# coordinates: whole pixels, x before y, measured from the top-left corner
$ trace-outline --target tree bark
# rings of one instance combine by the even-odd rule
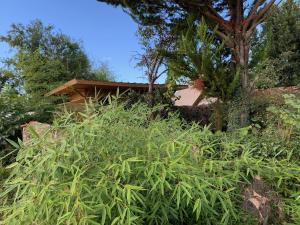
[[[223,125],[223,113],[222,104],[220,100],[218,98],[216,103],[215,110],[215,126],[217,131],[222,131]]]
[[[151,78],[149,81],[148,92],[149,97],[148,102],[149,106],[152,107],[154,106],[154,82]]]
[[[241,99],[241,105],[240,122],[240,126],[243,127],[249,125],[250,119],[250,95],[251,91],[250,88],[249,67],[249,53],[250,47],[249,49],[250,41],[246,39],[245,40],[245,35],[240,35],[236,40],[234,51],[235,58],[237,71],[240,73]]]

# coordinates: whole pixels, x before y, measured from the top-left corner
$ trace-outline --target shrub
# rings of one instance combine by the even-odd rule
[[[0,199],[4,202],[0,211],[3,217],[3,224],[163,224],[258,224],[241,210],[242,200],[242,186],[250,182],[253,176],[259,175],[269,183],[283,199],[289,223],[299,224],[299,195],[298,188],[300,184],[299,165],[287,159],[280,161],[275,158],[265,159],[255,156],[255,146],[243,143],[247,134],[244,130],[228,135],[221,133],[214,134],[207,128],[201,128],[195,124],[189,125],[181,122],[175,114],[166,119],[157,118],[149,120],[152,110],[142,104],[135,104],[129,109],[113,101],[111,104],[98,107],[94,105],[89,106],[83,114],[66,113],[62,118],[55,120],[51,132],[42,137],[37,134],[25,147],[21,142],[17,161],[9,166],[13,171],[4,184],[4,190],[0,195]]]
[[[251,71],[251,75],[253,80],[253,82],[256,88],[260,88],[262,89],[266,88],[270,88],[278,86],[280,84],[280,80],[278,68],[279,64],[278,60],[273,60],[267,59],[269,60],[264,60],[256,65]]]
[[[36,96],[22,95],[18,93],[12,88],[8,86],[5,86],[0,93],[0,163],[3,163],[4,165],[9,164],[14,161],[15,154],[10,154],[13,150],[9,144],[6,140],[11,139],[15,141],[19,138],[21,138],[21,125],[22,125],[32,120],[37,120],[41,122],[48,122],[52,120],[52,112],[54,109],[54,98],[44,98],[40,96]],[[3,156],[8,154],[11,156],[4,159],[2,159]]]
[[[285,103],[285,107],[277,107],[273,106],[268,108],[268,110],[275,114],[280,119],[277,119],[278,123],[278,127],[280,127],[283,132],[284,138],[290,139],[292,135],[296,135],[296,137],[299,137],[300,133],[300,99],[296,98],[296,96],[292,94],[287,94],[283,95]]]
[[[250,113],[251,115],[251,121],[252,123],[257,125],[262,128],[266,128],[269,124],[274,122],[274,117],[267,109],[272,106],[280,107],[284,107],[284,100],[281,94],[275,93],[261,93],[257,92],[252,96],[251,101]]]
[[[261,156],[269,158],[276,156],[278,160],[281,157],[285,158],[288,156],[296,160],[300,158],[300,151],[299,138],[300,132],[299,128],[300,124],[299,115],[299,101],[298,96],[291,94],[286,94],[282,95],[278,94],[258,94],[252,100],[252,120],[253,124],[252,135],[247,137],[246,143],[248,143],[250,138],[254,140],[251,141],[257,144],[259,151],[256,152]]]

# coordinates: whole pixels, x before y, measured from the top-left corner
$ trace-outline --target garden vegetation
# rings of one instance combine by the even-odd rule
[[[261,222],[268,224],[292,224],[296,225],[300,223],[300,197],[299,193],[300,178],[299,155],[299,128],[300,102],[293,96],[286,96],[286,110],[271,109],[285,126],[280,126],[282,130],[292,130],[289,139],[277,138],[293,146],[288,148],[272,145],[275,133],[263,136],[255,134],[255,128],[244,128],[231,133],[211,132],[209,128],[183,122],[175,113],[163,119],[158,116],[154,119],[151,115],[156,108],[150,108],[139,102],[129,108],[115,100],[107,104],[88,104],[84,113],[72,113],[66,112],[55,120],[51,129],[45,135],[41,136],[32,130],[33,137],[29,143],[12,143],[19,151],[16,161],[5,169],[10,171],[10,177],[4,182],[0,196],[2,224],[125,224],[257,224]],[[245,187],[249,186],[255,177],[259,177],[268,185],[268,201],[271,207],[266,217],[261,218],[251,214],[243,207]]]
[[[93,66],[80,43],[38,20],[32,22],[28,25],[13,24],[7,34],[0,38],[13,49],[13,54],[3,60],[0,70],[0,225],[50,225],[54,224],[83,225],[97,224],[134,225],[162,224],[185,225],[258,225],[300,225],[300,102],[299,97],[300,63],[300,9],[297,1],[287,0],[279,4],[272,0],[247,1],[206,1],[202,4],[184,0],[146,1],[97,0],[115,6],[120,6],[139,22],[139,36],[143,51],[137,65],[144,69],[149,82],[149,93],[145,95],[129,92],[124,96],[86,103],[85,111],[76,112],[65,109],[63,113],[55,107],[65,99],[43,96],[51,89],[71,79],[115,80],[113,73],[105,63],[97,68]],[[216,104],[201,107],[174,109],[171,103],[176,83],[188,80],[201,79],[206,84],[202,97],[218,97]],[[21,133],[20,126],[32,120],[51,123],[51,128],[44,134],[31,129],[30,140],[24,144],[20,139]],[[153,89],[155,82],[162,74],[166,75],[166,90]],[[280,90],[286,90],[299,95],[286,94],[282,96]]]

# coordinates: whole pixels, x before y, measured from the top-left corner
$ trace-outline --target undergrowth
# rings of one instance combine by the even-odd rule
[[[207,126],[203,128],[195,124],[190,125],[183,122],[175,115],[171,115],[166,119],[151,119],[152,110],[142,104],[135,104],[129,109],[114,101],[106,105],[89,105],[84,113],[67,113],[55,120],[50,131],[42,136],[32,131],[34,138],[25,145],[21,142],[13,144],[20,149],[16,161],[6,169],[12,169],[10,176],[4,183],[3,191],[0,195],[2,220],[0,224],[37,224],[41,225],[64,224],[203,224],[259,224],[254,216],[246,213],[242,208],[242,188],[251,182],[252,178],[258,175],[264,179],[281,198],[285,216],[282,220],[272,220],[272,224],[300,224],[300,175],[299,160],[289,155],[277,158],[276,154],[268,158],[256,153],[260,150],[255,142],[247,141],[248,129],[244,129],[234,133],[212,133]]]

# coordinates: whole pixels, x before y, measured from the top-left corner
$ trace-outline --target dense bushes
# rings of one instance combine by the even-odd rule
[[[243,195],[243,187],[250,183],[254,175],[260,175],[270,186],[272,191],[280,200],[280,204],[272,205],[275,209],[269,219],[269,224],[280,224],[285,221],[295,225],[300,223],[300,212],[299,194],[300,176],[299,161],[290,157],[263,157],[257,153],[257,144],[247,141],[248,129],[229,134],[219,133],[214,134],[207,128],[200,128],[197,124],[189,125],[181,122],[174,114],[165,119],[148,120],[152,110],[141,104],[136,104],[125,110],[123,106],[114,102],[108,105],[99,107],[93,106],[88,107],[85,113],[74,114],[68,113],[54,122],[52,130],[42,138],[37,135],[27,146],[21,145],[16,162],[8,167],[13,169],[10,177],[6,180],[3,191],[0,196],[3,203],[1,210],[4,224],[173,224],[258,224],[257,220],[242,209]],[[278,216],[277,210],[284,210],[285,216]]]
[[[10,87],[6,86],[0,93],[0,158],[7,154],[11,153],[12,149],[10,145],[6,140],[11,139],[15,141],[19,138],[21,138],[21,125],[22,125],[30,121],[35,120],[42,122],[47,122],[51,121],[53,116],[52,113],[54,110],[55,104],[54,99],[50,98],[45,99],[42,97],[33,97],[26,95],[22,95],[18,93]],[[10,154],[11,157],[6,157],[5,160],[0,159],[0,163],[7,164],[11,163],[14,159],[15,154]]]

